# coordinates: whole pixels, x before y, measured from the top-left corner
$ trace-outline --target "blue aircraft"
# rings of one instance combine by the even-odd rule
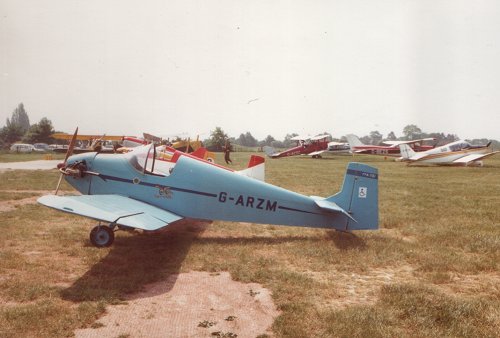
[[[154,231],[184,218],[210,220],[218,220],[334,229],[344,231],[378,229],[378,169],[359,163],[349,163],[341,191],[330,197],[305,196],[232,171],[196,158],[177,154],[177,161],[168,166],[162,164],[155,146],[151,144],[136,148],[132,152],[121,154],[86,153],[70,156],[70,148],[60,170],[67,182],[83,195],[71,196],[48,195],[39,198],[38,202],[54,209],[95,219],[100,222],[90,231],[90,242],[97,247],[108,247],[114,242],[114,231],[133,228]]]

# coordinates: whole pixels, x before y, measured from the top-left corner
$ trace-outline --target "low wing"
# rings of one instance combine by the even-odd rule
[[[453,162],[453,163],[460,164],[466,164],[470,162],[479,160],[493,155],[500,152],[500,151],[494,151],[496,152],[492,152],[485,154],[471,154],[460,158],[454,161]]]
[[[326,151],[326,149],[324,150],[320,150],[312,152],[307,154],[308,156],[312,156],[319,155]]]
[[[395,148],[401,144],[412,144],[427,141],[434,141],[437,139],[435,138],[425,138],[421,139],[406,141],[391,141],[389,140],[381,142]]]
[[[65,196],[47,195],[39,198],[38,202],[49,207],[62,211],[87,217],[97,220],[145,230],[156,230],[183,218],[183,217],[143,202],[119,195],[95,195]]]

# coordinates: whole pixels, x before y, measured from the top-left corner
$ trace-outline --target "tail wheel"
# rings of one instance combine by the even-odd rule
[[[110,228],[111,227],[98,225],[94,227],[91,231],[89,236],[91,243],[95,246],[99,248],[106,247],[108,247],[112,244],[114,240],[114,233],[112,229]]]
[[[206,161],[213,163],[214,163],[214,159],[210,157],[206,159],[208,160]]]

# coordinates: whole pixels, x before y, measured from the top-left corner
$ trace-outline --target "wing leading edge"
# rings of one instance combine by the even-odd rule
[[[87,217],[97,220],[145,230],[156,230],[168,225],[183,218],[183,217],[165,210],[159,208],[121,195],[92,195],[70,196],[63,196],[47,195],[39,198],[38,202],[49,207],[62,211]]]

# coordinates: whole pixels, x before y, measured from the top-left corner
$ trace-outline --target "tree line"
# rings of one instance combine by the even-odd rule
[[[264,146],[271,146],[275,148],[288,148],[296,145],[296,142],[291,140],[294,137],[299,135],[296,133],[287,134],[283,140],[276,140],[273,136],[269,135],[262,140],[258,140],[249,132],[241,133],[238,138],[228,136],[221,127],[216,127],[211,133],[209,138],[204,140],[204,144],[210,149],[216,151],[220,151],[227,140],[235,145],[252,148],[256,147],[260,148]],[[399,137],[392,131],[385,136],[378,131],[372,131],[367,135],[358,137],[362,142],[369,145],[378,145],[384,140],[390,140],[394,141],[399,140],[413,140],[427,138],[436,138],[433,142],[437,147],[461,139],[455,134],[446,134],[442,132],[433,132],[429,133],[423,132],[417,125],[411,124],[404,127],[402,133]],[[473,144],[485,144],[492,140],[493,147],[497,149],[500,148],[500,144],[497,140],[479,139],[472,139],[467,141]],[[329,136],[332,141],[348,143],[346,137],[334,138],[328,131],[320,134]]]
[[[55,140],[50,137],[55,131],[51,121],[44,116],[38,123],[31,124],[23,103],[19,103],[12,113],[11,118],[6,118],[6,125],[0,129],[0,148],[8,148],[12,144],[18,142],[33,144],[34,143],[55,143]],[[214,151],[221,151],[228,141],[233,145],[252,148],[267,146],[271,146],[277,148],[288,148],[297,144],[291,139],[299,134],[296,133],[288,133],[283,140],[277,140],[271,135],[267,135],[264,139],[260,140],[256,138],[248,131],[239,135],[238,137],[228,136],[221,127],[216,127],[210,134],[209,138],[203,141],[206,147]],[[412,140],[424,138],[436,138],[437,145],[443,145],[460,139],[456,134],[446,134],[442,132],[435,132],[429,133],[423,132],[417,125],[411,124],[403,127],[402,135],[398,137],[392,130],[385,136],[376,130],[371,132],[367,135],[359,137],[362,142],[366,144],[378,145],[383,140]],[[334,138],[329,132],[324,132],[323,135],[329,136],[332,141],[343,142],[347,142],[345,136],[338,138]],[[474,139],[472,140],[465,140],[475,144],[485,144],[490,140],[484,139]],[[492,140],[494,148],[500,148],[500,142]]]
[[[55,132],[51,121],[44,116],[38,123],[30,124],[29,116],[24,107],[23,103],[20,103],[13,111],[10,119],[6,118],[6,125],[0,129],[0,148],[9,148],[14,143],[20,142],[29,144],[40,143],[54,143],[54,140],[50,136]]]

